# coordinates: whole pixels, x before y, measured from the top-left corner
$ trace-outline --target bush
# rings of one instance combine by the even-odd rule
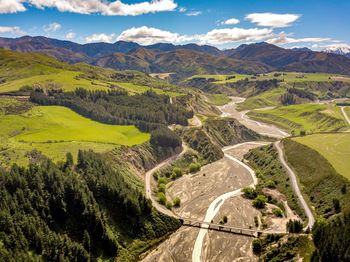
[[[262,244],[261,240],[257,238],[258,239],[254,239],[252,245],[253,252],[256,254],[259,254],[262,250]]]
[[[172,177],[178,178],[182,176],[183,174],[181,169],[179,168],[174,168],[173,170],[173,174],[174,176]]]
[[[274,181],[270,180],[269,179],[266,183],[266,187],[270,188],[271,189],[277,188],[276,187],[276,185]]]
[[[180,207],[181,203],[181,201],[179,197],[176,197],[173,201],[174,208],[175,207]]]
[[[166,203],[166,197],[164,193],[163,192],[159,192],[158,195],[158,200],[160,204],[165,205]]]
[[[166,208],[170,210],[171,210],[173,206],[171,202],[167,201],[166,204]]]
[[[158,192],[160,192],[165,193],[166,189],[166,185],[164,184],[159,184],[158,187]]]
[[[267,202],[267,199],[265,195],[258,195],[253,201],[253,206],[256,208],[261,209],[265,207]]]
[[[255,189],[251,187],[246,187],[242,189],[242,193],[243,192],[245,197],[249,199],[253,199],[257,197],[257,193]]]
[[[189,168],[190,172],[190,173],[194,173],[199,171],[200,169],[200,165],[197,163],[191,163]]]
[[[272,211],[275,216],[279,217],[283,217],[283,213],[281,209],[279,208],[273,208]]]
[[[163,177],[162,177],[158,179],[158,185],[161,184],[167,184],[167,179]]]
[[[228,219],[226,215],[222,217],[224,218],[222,220],[224,224],[225,222],[225,225],[228,221]]]

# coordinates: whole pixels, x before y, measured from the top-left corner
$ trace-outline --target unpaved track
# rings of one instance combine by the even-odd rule
[[[278,152],[278,154],[280,161],[287,171],[288,174],[290,178],[293,189],[295,193],[299,200],[299,202],[304,210],[306,215],[308,219],[308,223],[304,229],[308,229],[307,228],[311,229],[315,223],[315,219],[311,210],[305,200],[300,190],[297,180],[297,178],[294,172],[289,166],[285,160],[283,150],[281,146],[280,141],[279,141],[274,144]]]
[[[349,125],[350,125],[350,119],[348,115],[345,110],[345,108],[346,107],[342,106],[340,107],[343,115]]]
[[[159,203],[154,197],[152,193],[152,189],[151,182],[153,173],[154,173],[159,170],[166,166],[171,164],[181,157],[186,151],[187,150],[187,146],[183,144],[182,147],[182,151],[179,153],[163,161],[156,166],[150,170],[146,172],[145,177],[145,184],[146,198],[150,199],[152,203],[153,207],[154,207],[160,212],[172,217],[177,218],[179,217],[175,215],[175,214],[164,206]]]

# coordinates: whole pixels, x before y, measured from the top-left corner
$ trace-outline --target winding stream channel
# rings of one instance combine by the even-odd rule
[[[250,149],[268,144],[268,142],[253,141],[223,148],[224,158],[203,167],[201,171],[191,176],[185,176],[173,182],[167,190],[168,197],[173,198],[178,195],[182,202],[180,208],[174,209],[174,214],[170,211],[165,212],[164,207],[159,207],[159,203],[154,203],[156,208],[161,212],[177,217],[193,219],[209,223],[213,221],[217,223],[223,214],[228,214],[229,220],[228,225],[249,228],[254,227],[253,217],[260,217],[260,212],[253,208],[250,202],[242,197],[241,189],[248,186],[255,187],[258,181],[253,170],[240,160]],[[241,236],[209,231],[203,223],[202,229],[182,227],[159,246],[145,257],[143,261],[191,261],[195,262],[210,261],[257,261],[251,251],[251,239]],[[261,123],[249,119],[245,112],[236,111],[236,104],[245,100],[241,98],[232,98],[232,102],[219,108],[222,113],[222,117],[229,117],[234,118],[253,130],[263,135],[267,135],[278,138],[285,138],[289,134],[274,126]],[[152,198],[150,182],[153,172],[177,159],[181,154],[163,162],[146,174],[146,195],[155,202]],[[270,232],[278,232],[285,231],[285,222],[282,228],[269,228]]]

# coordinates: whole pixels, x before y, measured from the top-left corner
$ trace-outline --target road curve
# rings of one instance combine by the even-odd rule
[[[311,229],[315,223],[315,219],[312,212],[310,208],[306,202],[300,190],[297,180],[297,178],[294,172],[287,163],[284,157],[283,149],[282,148],[280,144],[280,140],[274,143],[274,144],[278,152],[279,159],[282,164],[287,171],[289,177],[291,181],[292,187],[295,193],[299,200],[299,202],[304,210],[308,219],[308,223],[305,227],[304,230],[308,228]]]
[[[155,208],[160,212],[167,215],[175,218],[179,218],[178,216],[173,213],[173,212],[162,205],[155,199],[152,193],[151,181],[153,173],[159,170],[167,165],[169,165],[175,161],[179,158],[186,152],[187,148],[187,146],[183,144],[181,152],[163,161],[150,170],[146,172],[145,177],[145,184],[146,198],[150,199],[154,208]]]
[[[350,119],[348,115],[345,110],[345,108],[346,107],[342,106],[340,107],[343,115],[349,125],[350,125]]]
[[[227,199],[238,196],[242,195],[242,188],[229,192],[225,193],[219,196],[213,201],[211,203],[208,208],[206,212],[205,217],[203,223],[210,223],[215,216],[219,211],[221,207]],[[192,254],[192,262],[201,262],[202,250],[203,242],[208,230],[209,225],[202,224],[204,226],[200,229],[195,242]],[[225,157],[238,164],[245,168],[250,174],[253,182],[248,186],[255,187],[258,181],[254,171],[248,166],[242,162],[228,154],[225,154]],[[251,143],[262,145],[265,143],[253,142],[247,142],[227,147],[223,149],[224,152],[233,148],[239,147],[246,144],[253,144]]]

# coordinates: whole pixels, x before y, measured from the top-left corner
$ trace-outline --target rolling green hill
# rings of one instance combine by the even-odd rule
[[[14,162],[25,166],[29,162],[34,161],[38,154],[36,153],[31,154],[32,150],[37,150],[53,159],[55,161],[64,160],[66,153],[70,152],[76,155],[79,149],[92,149],[97,152],[106,152],[120,145],[131,145],[140,144],[150,139],[150,134],[140,132],[135,126],[126,126],[108,125],[93,121],[81,116],[67,108],[58,106],[34,106],[29,111],[18,114],[0,114],[0,123],[1,127],[0,134],[1,148],[0,156],[2,165],[8,165]]]
[[[350,163],[349,159],[350,155],[350,133],[343,133],[339,134],[315,134],[303,137],[292,138],[297,142],[305,145],[317,151],[326,159],[330,162],[337,172],[350,180]]]
[[[113,70],[96,67],[84,64],[76,64],[74,65],[63,63],[43,54],[33,53],[21,53],[0,49],[0,93],[4,93],[13,92],[21,90],[25,91],[36,88],[49,89],[62,89],[65,91],[73,91],[77,88],[84,88],[90,90],[109,90],[117,88],[122,88],[128,91],[132,94],[141,93],[151,89],[155,92],[161,94],[166,94],[170,96],[179,96],[184,91],[163,81],[139,72],[129,71],[121,72]]]
[[[276,125],[289,131],[298,133],[301,129],[307,132],[325,132],[336,131],[343,128],[347,128],[347,124],[344,119],[340,111],[339,107],[332,105],[303,104],[302,104],[300,105],[295,105],[279,107],[269,110],[257,110],[249,112],[248,115],[253,119]]]

